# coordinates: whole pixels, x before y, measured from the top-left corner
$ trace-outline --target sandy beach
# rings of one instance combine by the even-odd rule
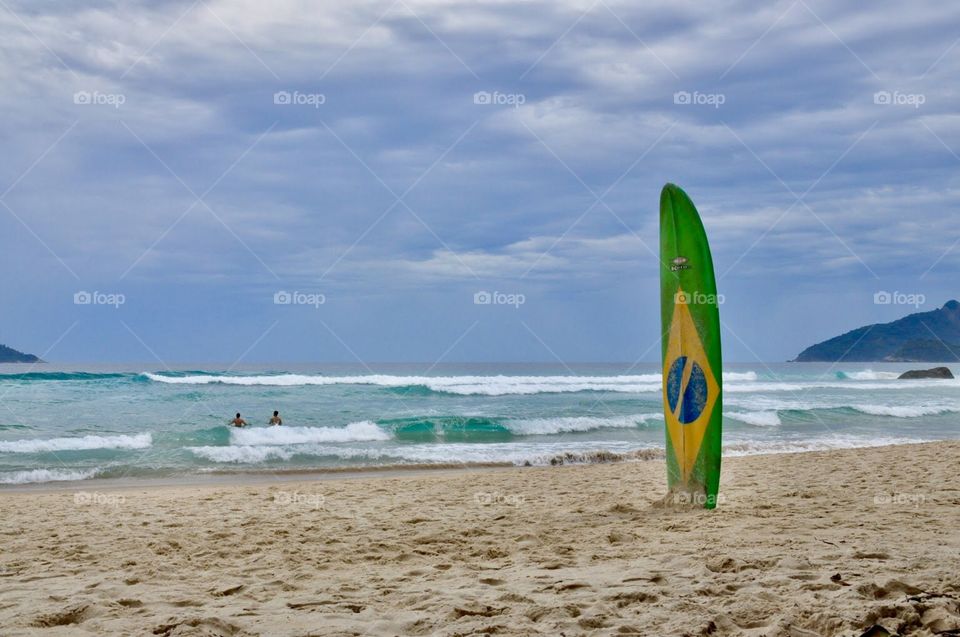
[[[96,481],[73,485],[67,490],[0,492],[0,635],[580,635],[859,635],[875,623],[902,635],[955,634],[960,627],[960,483],[960,443],[945,442],[867,449],[735,458],[725,460],[720,507],[712,512],[664,507],[663,460],[598,465],[470,471],[310,481],[226,485],[97,487]]]

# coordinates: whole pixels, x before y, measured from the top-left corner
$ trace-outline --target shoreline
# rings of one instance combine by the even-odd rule
[[[505,463],[479,463],[464,465],[455,464],[431,465],[391,465],[372,467],[345,467],[325,469],[298,469],[279,471],[232,471],[228,470],[190,473],[182,476],[152,477],[93,478],[71,481],[57,481],[0,485],[0,498],[6,493],[60,493],[82,491],[83,486],[128,490],[191,487],[251,486],[307,482],[320,482],[348,480],[396,478],[406,476],[421,476],[531,468]]]
[[[555,456],[549,464],[521,465],[509,462],[423,463],[376,465],[352,465],[337,467],[271,470],[265,469],[259,471],[220,469],[190,473],[179,476],[155,476],[95,477],[79,480],[36,482],[13,484],[0,484],[0,494],[25,492],[34,493],[83,491],[84,487],[96,489],[125,489],[204,486],[256,485],[279,483],[330,481],[480,472],[488,470],[503,471],[513,469],[521,470],[617,464],[662,461],[664,457],[664,448],[645,448],[623,453],[616,453],[603,450]],[[724,455],[723,463],[737,458],[799,455],[935,444],[959,441],[948,439],[844,448],[777,451]]]

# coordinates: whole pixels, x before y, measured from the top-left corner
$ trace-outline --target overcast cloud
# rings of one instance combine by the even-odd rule
[[[659,353],[657,214],[659,190],[667,180],[682,185],[697,203],[711,239],[720,288],[728,360],[790,359],[807,345],[868,322],[891,320],[916,308],[873,303],[877,291],[923,294],[927,310],[957,296],[960,125],[956,79],[960,70],[960,6],[938,3],[787,1],[761,6],[747,2],[449,2],[444,0],[324,3],[308,2],[18,2],[0,1],[0,137],[0,250],[4,254],[2,342],[56,361],[216,361],[657,360]],[[475,305],[475,292],[522,294],[523,305]],[[122,306],[73,303],[80,291],[122,295]],[[302,293],[291,304],[273,303],[281,291]]]

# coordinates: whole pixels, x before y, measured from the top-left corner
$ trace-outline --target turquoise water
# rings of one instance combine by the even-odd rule
[[[578,365],[571,368],[543,365],[384,365],[373,368],[345,365],[243,368],[228,371],[209,365],[192,365],[164,372],[137,366],[44,366],[0,366],[0,485],[101,478],[171,477],[218,471],[275,472],[360,466],[496,463],[545,465],[566,454],[565,461],[591,462],[600,450],[625,455],[664,447],[659,365]],[[899,381],[896,376],[910,364],[756,364],[730,365],[724,371],[724,447],[726,456],[894,444],[960,437],[960,381]],[[225,425],[239,410],[252,427],[236,430]],[[284,417],[283,427],[265,426],[274,408]]]

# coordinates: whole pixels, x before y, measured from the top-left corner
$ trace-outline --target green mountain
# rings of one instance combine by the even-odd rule
[[[31,354],[26,354],[13,349],[4,345],[0,345],[0,363],[31,363],[40,362],[39,358]]]
[[[960,344],[951,344],[932,339],[924,340],[910,340],[884,359],[891,362],[960,362]]]
[[[890,323],[867,325],[809,347],[798,355],[795,362],[835,362],[839,361],[860,362],[894,361],[913,362],[941,362],[959,360],[955,352],[960,353],[960,346],[953,345],[960,343],[960,302],[951,299],[940,309],[912,314]]]

